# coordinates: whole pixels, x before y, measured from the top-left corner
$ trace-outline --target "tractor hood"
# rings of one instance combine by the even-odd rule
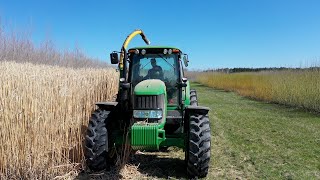
[[[156,79],[148,79],[150,80],[146,80],[142,81],[135,86],[134,93],[136,95],[156,95],[165,94],[166,92],[166,87],[163,81]]]

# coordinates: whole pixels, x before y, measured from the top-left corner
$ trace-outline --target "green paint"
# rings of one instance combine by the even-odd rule
[[[184,150],[185,146],[185,134],[177,134],[175,135],[167,135],[165,141],[164,141],[159,145],[163,147],[163,146],[167,147],[174,146],[179,148],[183,148]]]
[[[165,131],[159,127],[162,126],[156,123],[145,123],[137,122],[136,124],[135,122],[131,128],[131,145],[134,150],[158,150],[159,148],[160,143],[164,141],[166,139],[165,136]]]
[[[167,110],[178,110],[179,108],[179,106],[175,105],[168,105],[167,108]]]
[[[149,79],[151,80],[146,80],[142,81],[135,86],[134,93],[136,95],[155,95],[166,94],[166,87],[163,81],[156,79]]]
[[[184,101],[185,106],[186,105],[190,105],[190,83],[191,82],[187,81],[187,86],[183,92],[182,97]]]
[[[134,93],[136,95],[159,95],[164,94],[163,99],[164,103],[163,110],[163,118],[160,124],[156,123],[152,123],[138,122],[134,123],[131,128],[131,145],[133,149],[138,150],[138,149],[142,150],[158,150],[161,142],[165,141],[166,138],[165,133],[164,126],[166,122],[167,110],[167,102],[166,87],[163,81],[156,79],[152,79],[150,80],[145,80],[139,83],[135,86]]]

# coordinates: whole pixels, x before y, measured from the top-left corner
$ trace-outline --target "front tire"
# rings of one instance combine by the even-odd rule
[[[189,122],[189,132],[187,133],[188,139],[186,150],[186,155],[187,171],[189,178],[202,178],[207,176],[209,167],[210,157],[210,151],[211,141],[210,128],[209,119],[207,114],[205,115],[195,113],[190,115]]]
[[[87,134],[85,138],[85,147],[84,149],[85,153],[86,163],[90,170],[95,171],[100,171],[105,169],[110,165],[114,165],[114,164],[110,157],[110,146],[108,145],[112,145],[110,141],[111,141],[110,137],[108,133],[107,122],[110,118],[110,111],[102,110],[103,109],[98,109],[93,112],[89,122],[87,130]]]

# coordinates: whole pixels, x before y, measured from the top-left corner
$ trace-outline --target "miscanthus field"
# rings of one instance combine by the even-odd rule
[[[43,65],[35,65],[27,63],[4,62],[0,62],[0,160],[0,177],[12,179],[41,179],[52,178],[63,175],[67,173],[72,173],[82,168],[84,161],[82,147],[82,141],[89,118],[95,102],[102,101],[111,100],[115,94],[117,87],[115,69],[96,69],[84,68],[76,69]]]
[[[233,91],[243,96],[249,97],[258,100],[282,104],[291,106],[305,108],[303,109],[320,112],[320,68],[311,68],[309,69],[275,71],[271,71],[246,73],[219,73],[213,72],[201,73],[196,77],[197,81],[208,86],[229,91]]]
[[[79,49],[72,50],[58,51],[51,41],[46,41],[36,48],[27,34],[7,33],[0,28],[0,179],[45,179],[74,177],[84,165],[82,142],[91,112],[95,108],[94,103],[98,101],[107,101],[112,99],[118,88],[118,75],[115,69],[95,59],[86,57]]]

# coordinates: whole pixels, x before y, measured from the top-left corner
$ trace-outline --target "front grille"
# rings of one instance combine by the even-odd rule
[[[135,96],[134,105],[134,109],[162,109],[164,106],[164,94],[160,94],[162,95],[139,95]]]

